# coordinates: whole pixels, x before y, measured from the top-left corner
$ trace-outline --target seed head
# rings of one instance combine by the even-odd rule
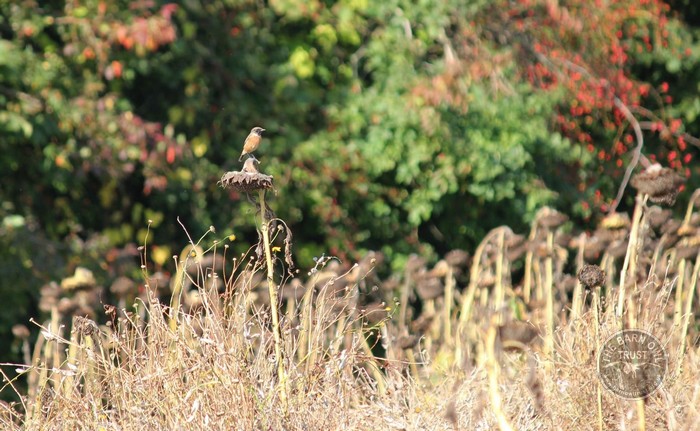
[[[592,288],[596,286],[601,286],[605,283],[606,275],[604,271],[597,265],[590,265],[586,264],[580,269],[578,273],[578,278],[581,283],[588,289]]]

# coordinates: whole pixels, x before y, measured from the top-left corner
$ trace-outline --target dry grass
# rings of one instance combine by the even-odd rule
[[[169,285],[180,297],[166,306],[156,296],[156,277],[145,273],[147,289],[134,300],[125,295],[124,304],[136,303],[136,309],[107,307],[108,324],[97,326],[92,320],[59,312],[60,300],[48,301],[52,316],[45,324],[22,376],[7,381],[3,390],[14,390],[17,379],[28,378],[29,391],[17,405],[0,404],[0,425],[7,430],[397,430],[477,430],[700,429],[700,357],[695,293],[700,262],[700,241],[695,241],[698,221],[692,205],[685,220],[663,233],[672,221],[655,222],[659,212],[641,194],[632,218],[609,216],[593,236],[565,240],[560,229],[566,218],[548,208],[539,214],[526,241],[505,227],[492,231],[470,259],[456,252],[429,270],[419,258],[412,259],[399,280],[377,280],[373,267],[382,261],[376,254],[350,268],[341,268],[331,259],[320,259],[304,284],[284,274],[282,261],[273,256],[275,292],[280,293],[279,338],[276,342],[267,281],[268,260],[245,257],[231,260],[215,247],[205,252],[194,243],[177,259],[179,270]],[[602,387],[597,376],[597,355],[603,342],[622,327],[644,329],[660,339],[668,354],[668,372],[661,388],[642,401],[622,399]],[[598,263],[607,275],[603,284],[586,289],[572,278],[585,263]],[[410,300],[421,302],[423,315],[413,317]],[[620,299],[619,281],[626,280],[625,297]],[[75,289],[89,291],[89,283]],[[513,276],[523,279],[514,286]]]

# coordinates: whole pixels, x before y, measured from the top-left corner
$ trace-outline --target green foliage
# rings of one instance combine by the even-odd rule
[[[302,198],[282,192],[282,199],[292,201],[287,206],[298,207],[311,206],[315,220],[301,226],[303,237],[320,231],[336,253],[352,249],[354,245],[383,250],[393,257],[430,245],[441,250],[469,246],[487,230],[504,223],[518,226],[531,218],[535,210],[569,188],[557,180],[557,172],[575,168],[588,159],[548,127],[558,95],[554,94],[534,94],[528,85],[520,85],[508,91],[494,92],[490,82],[476,83],[468,82],[469,77],[456,78],[466,106],[454,106],[449,101],[434,103],[416,90],[445,71],[447,65],[434,55],[450,11],[434,7],[433,3],[402,9],[406,16],[394,14],[397,6],[381,3],[369,12],[371,21],[388,24],[375,28],[363,49],[361,62],[368,77],[361,80],[362,72],[350,83],[352,91],[337,103],[330,102],[325,108],[329,127],[296,146],[293,159],[297,167],[291,174],[294,189],[314,190]],[[417,30],[414,37],[406,27]]]

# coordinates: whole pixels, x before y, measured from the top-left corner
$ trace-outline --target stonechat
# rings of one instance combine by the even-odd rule
[[[239,162],[241,161],[244,155],[253,153],[257,149],[260,144],[262,137],[262,133],[265,129],[258,127],[254,127],[249,134],[245,140],[242,153],[239,158]]]
[[[255,174],[259,173],[257,166],[258,163],[259,165],[259,161],[253,157],[251,157],[246,160],[242,169],[242,172]]]

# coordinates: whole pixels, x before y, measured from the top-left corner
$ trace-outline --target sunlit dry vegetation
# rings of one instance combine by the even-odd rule
[[[5,364],[3,391],[16,391],[20,402],[0,405],[0,423],[5,430],[81,429],[102,430],[198,429],[283,430],[354,429],[360,430],[579,429],[695,429],[700,419],[700,389],[696,286],[700,265],[698,192],[693,194],[685,217],[679,221],[653,202],[673,203],[678,187],[671,171],[652,166],[634,178],[637,204],[632,214],[609,213],[592,234],[568,232],[567,215],[542,207],[528,232],[518,235],[506,226],[492,230],[472,253],[455,249],[430,267],[417,255],[408,260],[403,272],[383,278],[385,261],[380,253],[371,253],[353,266],[327,256],[317,258],[315,267],[302,270],[293,268],[291,233],[269,208],[265,175],[224,177],[224,184],[251,192],[260,239],[245,255],[232,256],[225,239],[216,240],[213,228],[173,258],[176,269],[169,281],[149,272],[149,254],[141,248],[143,282],[120,278],[109,288],[117,303],[103,304],[105,320],[93,314],[103,296],[91,273],[81,268],[71,277],[42,288],[41,307],[50,313],[32,347],[26,327],[15,327],[16,336],[24,340],[25,364]],[[605,389],[598,378],[597,355],[606,339],[622,328],[640,328],[656,336],[665,348],[668,366],[661,387],[643,400],[625,400]],[[28,393],[21,392],[23,378],[28,382]],[[20,374],[10,379],[11,367]]]

